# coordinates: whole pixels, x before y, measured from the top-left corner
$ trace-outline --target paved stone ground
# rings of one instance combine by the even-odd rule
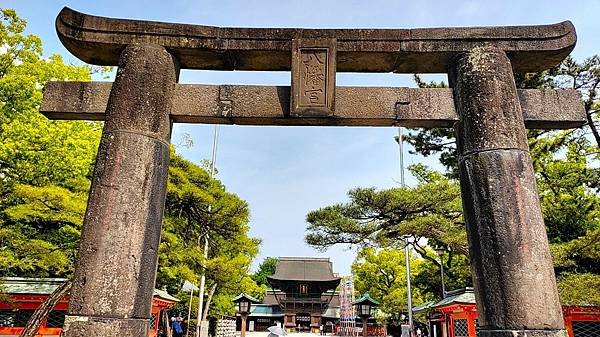
[[[319,334],[307,333],[289,333],[288,336],[293,337],[314,337],[319,336]],[[246,332],[246,337],[266,337],[270,333],[266,332]],[[236,336],[240,336],[239,330],[236,334]],[[333,335],[327,335],[330,336],[335,336]]]
[[[288,335],[286,336],[293,337],[320,337],[320,335],[318,334],[309,333],[301,332],[303,333],[299,333],[293,332],[295,333],[288,333]],[[246,332],[246,337],[266,337],[270,333],[266,332]],[[328,334],[325,336],[332,337],[339,337],[339,336],[332,334]],[[240,337],[240,332],[236,330],[236,337]],[[371,337],[378,337],[376,336],[368,336]]]

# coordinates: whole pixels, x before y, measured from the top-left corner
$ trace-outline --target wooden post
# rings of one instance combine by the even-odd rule
[[[529,154],[525,128],[510,61],[504,51],[488,47],[478,47],[457,57],[450,73],[459,120],[455,127],[458,141],[460,178],[464,213],[468,234],[470,255],[480,328],[479,337],[535,336],[540,337],[551,337],[565,336],[564,327],[550,252],[539,200],[531,158]]]
[[[467,321],[468,337],[477,337],[475,323],[474,317],[475,313],[471,311],[466,311]]]
[[[117,337],[133,337],[148,336],[151,304],[155,281],[161,228],[166,191],[166,184],[169,162],[169,145],[171,130],[170,113],[174,88],[178,77],[178,64],[163,46],[136,44],[128,46],[123,50],[115,82],[111,91],[82,232],[68,312],[64,326],[65,337],[87,337],[92,336]]]
[[[246,331],[247,325],[246,327],[247,321],[247,317],[248,315],[244,313],[242,313],[241,316],[241,330],[240,337],[245,337],[246,335]]]
[[[565,328],[569,337],[576,337],[574,336],[573,325],[573,318],[570,310],[565,310],[563,312],[565,324]]]
[[[363,318],[363,337],[368,337],[368,325],[367,318]]]

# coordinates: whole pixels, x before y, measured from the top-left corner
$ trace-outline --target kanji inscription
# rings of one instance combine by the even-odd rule
[[[293,39],[292,60],[292,66],[291,115],[300,116],[332,116],[334,112],[336,51],[336,43],[335,39]]]
[[[301,56],[300,73],[300,101],[298,105],[300,107],[306,107],[317,106],[321,107],[326,106],[327,100],[326,95],[327,49],[315,50],[305,50],[301,49],[300,52]]]

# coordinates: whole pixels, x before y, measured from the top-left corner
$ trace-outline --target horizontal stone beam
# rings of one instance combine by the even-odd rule
[[[185,123],[257,125],[374,126],[440,127],[452,127],[458,118],[454,105],[452,89],[446,88],[430,88],[424,89],[380,87],[336,87],[334,117],[290,116],[290,87],[282,86],[203,85],[197,84],[177,84],[171,115],[173,122]],[[48,82],[44,90],[44,97],[40,111],[49,119],[84,120],[103,120],[112,83],[108,82]],[[574,90],[551,90],[523,89],[518,92],[527,128],[573,128],[585,123],[585,113],[578,92]]]
[[[576,41],[575,29],[570,21],[549,25],[494,27],[439,28],[413,29],[311,29],[289,28],[225,28],[208,26],[118,19],[88,15],[65,7],[56,18],[56,28],[59,38],[68,50],[83,61],[91,64],[116,66],[121,52],[127,44],[146,43],[162,45],[177,57],[182,68],[222,70],[290,70],[293,39],[335,39],[337,52],[337,71],[344,72],[446,73],[451,60],[459,53],[483,46],[493,46],[506,52],[515,72],[531,72],[545,70],[562,61],[574,48]]]

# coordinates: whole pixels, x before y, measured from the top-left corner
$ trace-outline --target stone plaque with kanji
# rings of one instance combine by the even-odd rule
[[[291,85],[291,105],[290,114],[293,116],[334,116],[336,57],[336,39],[294,39],[292,42],[292,61],[291,72],[292,76]]]

